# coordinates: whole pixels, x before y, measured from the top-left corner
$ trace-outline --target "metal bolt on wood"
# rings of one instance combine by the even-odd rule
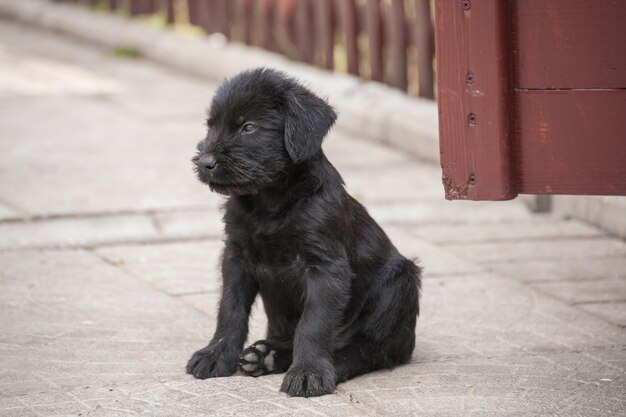
[[[467,121],[468,119],[468,125],[471,127],[475,127],[477,123],[477,118],[475,114],[474,113],[470,113],[468,116]]]
[[[462,3],[462,7],[464,11],[469,11],[471,8],[471,1],[469,0],[463,0]]]

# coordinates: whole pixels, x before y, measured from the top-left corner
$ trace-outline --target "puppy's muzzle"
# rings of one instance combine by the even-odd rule
[[[205,169],[209,171],[214,169],[217,165],[217,161],[214,155],[212,154],[207,154],[199,157],[197,161],[197,164],[200,168]]]

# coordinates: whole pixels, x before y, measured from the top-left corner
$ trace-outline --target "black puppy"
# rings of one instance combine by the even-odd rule
[[[421,269],[400,254],[364,208],[345,191],[342,178],[321,150],[322,140],[336,120],[336,113],[326,102],[292,79],[275,70],[258,69],[239,74],[221,85],[213,99],[208,120],[208,132],[193,160],[199,179],[216,192],[230,196],[225,205],[225,247],[222,259],[223,284],[216,331],[209,345],[194,353],[187,365],[187,372],[200,379],[232,375],[239,368],[244,374],[253,375],[287,372],[280,390],[292,396],[317,396],[333,392],[337,383],[377,369],[389,368],[408,361],[414,349]],[[247,336],[249,314],[257,293],[261,295],[268,319],[266,340],[258,341],[241,352]]]

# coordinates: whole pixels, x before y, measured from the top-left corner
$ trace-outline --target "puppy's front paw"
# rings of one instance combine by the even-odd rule
[[[286,393],[290,396],[307,397],[318,396],[333,393],[336,388],[334,367],[328,362],[324,362],[316,365],[299,365],[293,366],[288,370],[281,386],[281,391]]]
[[[187,373],[192,375],[196,378],[201,379],[229,376],[236,372],[237,364],[238,351],[230,348],[222,344],[218,343],[216,344],[210,344],[206,347],[194,353],[188,362],[187,367]]]

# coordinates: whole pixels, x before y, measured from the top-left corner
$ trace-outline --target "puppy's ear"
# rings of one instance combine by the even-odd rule
[[[303,86],[296,84],[287,93],[287,98],[284,127],[284,137],[286,149],[293,161],[297,163],[311,158],[320,150],[322,141],[336,120],[337,116],[333,108],[324,100],[314,94]]]

